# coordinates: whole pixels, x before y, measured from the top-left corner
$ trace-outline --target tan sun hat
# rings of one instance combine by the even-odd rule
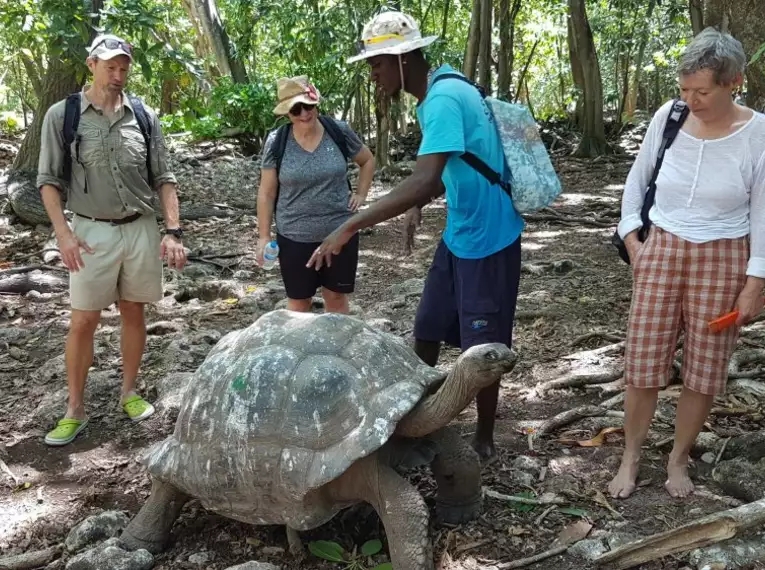
[[[362,32],[361,49],[359,54],[348,59],[347,64],[379,55],[399,55],[428,46],[437,40],[438,36],[423,37],[415,20],[408,15],[398,11],[381,12],[365,25]]]
[[[308,81],[308,77],[304,75],[290,78],[282,78],[277,81],[277,92],[278,102],[273,111],[275,115],[286,115],[289,111],[296,103],[301,102],[310,105],[317,105],[321,99],[320,93],[312,83]]]

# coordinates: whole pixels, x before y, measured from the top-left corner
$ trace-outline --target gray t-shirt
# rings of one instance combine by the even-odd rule
[[[278,199],[276,205],[276,229],[279,234],[291,240],[304,243],[321,242],[352,215],[349,206],[350,195],[347,179],[347,163],[339,149],[326,130],[316,150],[308,152],[299,145],[290,129],[280,169]],[[363,143],[351,128],[344,121],[337,121],[344,136],[351,158],[355,158],[363,147]],[[276,129],[265,141],[261,168],[276,168],[276,162],[273,151]]]

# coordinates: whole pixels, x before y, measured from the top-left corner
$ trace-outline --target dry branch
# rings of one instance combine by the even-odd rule
[[[650,536],[623,546],[603,555],[595,560],[596,564],[608,570],[625,570],[667,556],[706,546],[732,538],[742,531],[765,523],[765,498],[736,508],[720,512],[701,518],[675,529]]]
[[[566,224],[577,225],[575,224],[587,225],[600,228],[610,228],[614,226],[614,222],[610,220],[578,217],[538,214],[528,214],[523,216],[526,221],[533,222],[552,222]]]
[[[0,271],[0,280],[13,275],[21,274],[39,270],[47,270],[63,272],[67,272],[67,268],[40,264],[5,269]]]
[[[623,370],[596,374],[567,374],[561,377],[540,384],[535,387],[535,392],[542,393],[552,389],[573,388],[596,384],[603,384],[619,380],[623,375]]]
[[[589,405],[585,405],[561,413],[549,419],[543,423],[537,431],[537,437],[541,437],[550,433],[562,427],[570,424],[587,417],[602,416],[606,415],[609,411],[599,406]]]
[[[572,341],[571,346],[576,347],[588,341],[596,338],[608,341],[612,343],[617,343],[623,341],[625,337],[624,333],[610,332],[592,332],[581,335]]]
[[[39,551],[29,552],[17,555],[0,558],[0,570],[30,570],[49,564],[62,550],[62,544]]]
[[[563,545],[545,551],[533,556],[501,564],[494,566],[499,570],[505,570],[522,568],[538,562],[566,552],[572,545]]]
[[[500,493],[487,487],[483,487],[484,494],[488,497],[509,502],[531,505],[565,505],[569,503],[561,499],[540,497],[539,499],[535,499],[513,496]]]

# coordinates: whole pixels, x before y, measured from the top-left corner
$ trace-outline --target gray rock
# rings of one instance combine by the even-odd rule
[[[568,491],[578,493],[581,489],[581,483],[576,477],[568,473],[562,473],[564,474],[551,476],[548,473],[548,477],[544,485],[544,489],[549,492],[558,493]]]
[[[367,324],[379,330],[386,332],[391,332],[395,328],[394,324],[391,320],[382,318],[373,318],[366,320]]]
[[[412,278],[401,283],[393,285],[390,289],[391,292],[394,297],[415,295],[419,297],[422,293],[424,286],[424,279],[420,278]]]
[[[752,563],[762,560],[765,555],[765,541],[760,533],[753,537],[733,538],[723,543],[692,551],[689,557],[689,562],[701,570],[719,567],[714,565],[724,565],[726,569],[749,568]]]
[[[180,302],[184,302],[193,298],[197,298],[203,301],[213,301],[219,299],[240,298],[246,295],[242,284],[234,281],[224,280],[207,280],[190,287],[186,287],[176,293],[175,298]]]
[[[529,456],[522,455],[515,458],[512,463],[512,467],[517,470],[529,472],[536,477],[538,477],[543,465],[539,459]]]
[[[199,566],[204,566],[210,561],[211,557],[210,553],[206,552],[199,552],[189,556],[188,561],[192,564]]]
[[[280,567],[272,564],[263,562],[250,561],[245,563],[234,566],[229,567],[224,570],[280,570]]]
[[[47,384],[56,381],[66,381],[66,374],[65,355],[62,354],[49,360],[37,369],[33,376],[37,384]]]
[[[65,541],[65,545],[70,552],[74,552],[101,540],[117,536],[125,527],[130,519],[123,513],[119,511],[107,511],[87,518],[74,527],[69,533]]]
[[[532,487],[537,483],[537,478],[533,475],[525,471],[515,470],[511,470],[507,476],[510,481],[518,485],[528,487]]]
[[[642,537],[634,533],[619,532],[607,535],[605,540],[608,546],[609,550],[615,550],[620,547],[637,540]]]
[[[568,554],[590,561],[594,560],[603,554],[608,550],[602,539],[585,539],[576,543],[568,550]]]
[[[727,494],[748,503],[762,499],[765,495],[765,458],[755,465],[743,458],[735,458],[730,460],[722,461],[713,472],[713,478]]]
[[[204,330],[181,335],[171,341],[162,353],[162,359],[165,369],[169,370],[182,371],[186,370],[193,371],[200,365],[211,349],[221,339],[221,334],[213,330]]]
[[[182,276],[192,279],[201,279],[209,277],[215,274],[215,268],[209,265],[200,263],[195,263],[191,262],[183,269]]]
[[[165,410],[179,410],[181,403],[183,394],[193,376],[193,372],[175,372],[167,375],[159,379],[156,384],[156,388],[158,393],[157,403]]]
[[[85,390],[85,407],[91,407],[99,402],[114,401],[116,406],[119,393],[119,381],[111,377],[111,372],[105,371],[89,372]],[[44,423],[53,422],[62,417],[66,410],[68,391],[65,385],[65,374],[56,383],[62,387],[54,391],[46,393],[30,416],[28,421],[36,423]]]
[[[151,570],[154,565],[154,558],[148,551],[142,549],[131,552],[126,551],[117,538],[111,538],[100,545],[84,552],[70,559],[66,565],[66,570]]]
[[[233,278],[239,281],[252,281],[255,277],[255,273],[251,271],[243,270],[238,270],[233,273]]]
[[[714,464],[716,459],[716,455],[714,453],[710,452],[705,452],[701,457],[701,461],[707,464],[712,465]]]

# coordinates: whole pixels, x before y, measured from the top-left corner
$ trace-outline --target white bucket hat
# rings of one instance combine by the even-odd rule
[[[317,88],[309,81],[306,75],[289,78],[282,78],[277,81],[277,92],[278,102],[272,113],[278,115],[286,115],[289,111],[296,103],[300,102],[310,105],[316,105],[321,101],[321,96]]]
[[[438,39],[438,36],[429,36],[423,38],[417,24],[413,18],[401,12],[395,11],[389,11],[380,13],[364,26],[362,33],[361,50],[359,54],[348,59],[347,64],[379,55],[401,55],[428,46]]]

